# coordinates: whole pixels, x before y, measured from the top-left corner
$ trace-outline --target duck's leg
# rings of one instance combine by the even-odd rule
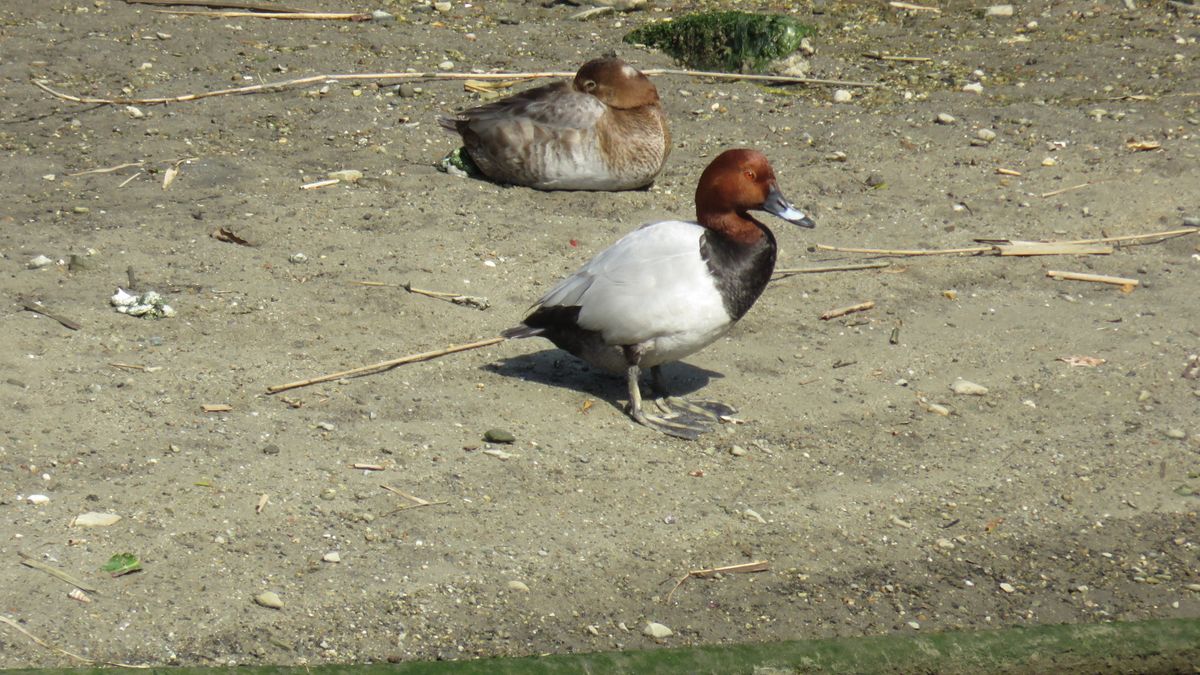
[[[651,368],[652,384],[656,393],[661,397],[656,400],[656,404],[663,413],[692,415],[717,421],[721,418],[734,415],[737,411],[732,407],[716,401],[691,401],[677,397],[670,396],[660,364]]]
[[[713,426],[719,421],[719,417],[701,409],[693,409],[688,406],[675,406],[664,409],[665,415],[654,415],[644,408],[639,383],[640,368],[637,363],[641,356],[636,349],[627,347],[624,352],[629,363],[627,370],[627,381],[630,405],[630,414],[638,423],[669,435],[693,441],[702,434],[712,430]],[[659,408],[665,408],[660,399]],[[652,367],[652,376],[656,370]]]

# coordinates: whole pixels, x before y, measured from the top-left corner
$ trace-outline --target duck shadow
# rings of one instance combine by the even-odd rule
[[[622,402],[627,400],[628,394],[624,376],[597,369],[561,350],[553,348],[511,357],[481,366],[481,370],[548,386],[573,390],[608,401],[618,408],[623,408]],[[648,398],[666,395],[684,397],[703,389],[714,379],[725,377],[720,373],[679,362],[663,365],[664,382],[668,392],[655,391],[647,371],[641,379],[643,396]]]

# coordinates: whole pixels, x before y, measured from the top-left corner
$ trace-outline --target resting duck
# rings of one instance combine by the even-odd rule
[[[656,88],[644,74],[614,56],[589,61],[582,66],[572,82],[562,81],[530,90],[438,121],[442,127],[460,134],[467,154],[485,175],[498,182],[527,186],[542,190],[625,190],[648,187],[662,169],[670,150],[670,133]]]
[[[675,398],[656,401],[663,415],[651,413],[643,405],[638,374],[649,367],[656,385],[662,387],[661,364],[681,359],[714,342],[748,311],[765,288],[774,269],[777,246],[772,232],[748,212],[760,209],[808,229],[815,223],[786,200],[779,188],[772,168],[764,154],[747,148],[723,151],[702,173],[695,195],[697,220],[693,222],[671,220],[647,224],[623,237],[545,294],[521,325],[502,332],[508,338],[541,336],[596,367],[626,375],[632,419],[644,425],[673,436],[694,440],[734,409],[716,402],[690,402]]]

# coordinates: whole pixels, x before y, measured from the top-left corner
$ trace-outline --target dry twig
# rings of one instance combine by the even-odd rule
[[[451,354],[485,347],[503,342],[509,339],[504,337],[495,337],[467,344],[453,345],[443,349],[415,354],[349,370],[325,375],[280,385],[269,386],[266,393],[272,394],[287,390],[344,378],[372,374],[393,368],[400,365],[428,360]]]
[[[178,15],[199,16],[213,18],[257,18],[291,20],[340,20],[362,22],[371,20],[372,15],[368,13],[337,13],[315,12],[271,12],[234,10],[224,11],[181,10],[153,10],[154,12],[171,15]]]
[[[384,73],[321,74],[287,80],[167,97],[140,98],[124,97],[109,98],[72,95],[55,90],[42,81],[32,79],[32,84],[56,98],[77,103],[115,105],[152,105],[188,102],[217,96],[242,95],[282,90],[317,83],[348,81],[401,80],[520,80],[554,78],[573,78],[575,73],[557,72],[485,73],[407,72]],[[672,75],[727,80],[738,80],[772,82],[780,84],[797,84],[843,86],[870,88],[883,86],[879,83],[806,78],[779,75],[761,75],[673,69],[650,69],[643,71],[647,76]]]
[[[1046,276],[1058,280],[1069,280],[1118,285],[1123,293],[1130,293],[1141,283],[1136,279],[1119,277],[1086,273],[1079,273],[1050,270],[1046,272]]]
[[[825,312],[819,318],[822,320],[828,320],[854,313],[869,310],[875,307],[875,301],[867,301],[853,305],[834,309]]]
[[[453,292],[435,291],[413,287],[409,281],[402,284],[390,284],[385,282],[365,281],[354,281],[356,285],[371,287],[401,288],[410,293],[442,300],[463,306],[467,306],[486,311],[490,306],[489,301],[483,297],[467,295]]]
[[[54,320],[70,330],[79,330],[83,327],[79,323],[54,313],[47,309],[41,306],[41,304],[32,300],[22,298],[18,300],[23,309],[46,317]]]
[[[88,591],[95,592],[99,591],[95,587],[83,582],[71,575],[41,562],[24,552],[18,550],[18,554],[22,565],[47,573],[73,586]]]
[[[51,644],[36,636],[21,626],[16,621],[4,616],[0,616],[0,622],[15,629],[40,646],[60,653],[83,663],[107,665],[124,668],[139,669],[147,669],[151,667],[147,665],[140,665],[91,659],[58,647]]]
[[[818,244],[814,247],[819,250],[876,255],[915,256],[958,254],[978,254],[990,252],[1002,254],[996,243],[990,245],[949,249],[921,249],[915,250],[851,248]],[[1058,244],[1069,245],[1082,245],[1120,242],[1130,244],[1151,240],[1165,241],[1167,239],[1194,234],[1200,231],[1200,227],[1187,227],[1178,229],[1142,234],[1053,242],[1041,242],[1046,245]],[[1149,243],[1159,243],[1154,241]]]
[[[297,9],[276,5],[229,1],[223,2],[212,0],[124,0],[128,4],[146,4],[164,6],[196,6],[214,9],[235,9],[287,13],[303,13],[308,10]]]
[[[808,268],[782,268],[774,270],[775,280],[777,280],[792,275],[861,270],[886,268],[891,266],[891,262],[875,262],[873,263],[867,263],[827,266]]]
[[[670,603],[673,593],[690,578],[709,578],[717,574],[748,573],[762,572],[769,570],[769,563],[763,560],[714,568],[710,568],[690,571],[678,580],[666,597],[665,602]]]

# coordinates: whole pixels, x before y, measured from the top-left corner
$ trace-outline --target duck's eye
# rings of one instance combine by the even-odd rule
[[[745,169],[743,173],[746,178],[752,181],[756,180],[756,176],[755,172],[751,169]]]
[[[590,92],[596,89],[597,85],[595,81],[591,80],[585,80],[583,84],[584,90]]]

